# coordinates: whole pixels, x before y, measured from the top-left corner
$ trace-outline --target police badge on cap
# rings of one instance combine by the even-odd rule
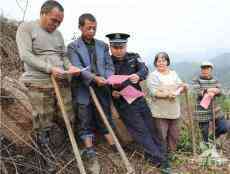
[[[122,46],[126,44],[127,43],[127,39],[131,36],[129,34],[121,33],[110,33],[112,34],[108,34],[105,36],[109,38],[110,45],[113,46]]]

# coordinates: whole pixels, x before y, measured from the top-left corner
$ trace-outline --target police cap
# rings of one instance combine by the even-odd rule
[[[112,34],[107,34],[106,37],[108,37],[109,41],[111,46],[122,46],[126,44],[127,43],[127,39],[131,36],[129,34],[121,33],[110,33]]]

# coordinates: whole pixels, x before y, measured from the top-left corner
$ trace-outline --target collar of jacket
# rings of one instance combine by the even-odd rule
[[[114,55],[111,56],[114,62],[124,62],[128,60],[128,53],[126,53],[124,57],[120,58],[115,57]]]

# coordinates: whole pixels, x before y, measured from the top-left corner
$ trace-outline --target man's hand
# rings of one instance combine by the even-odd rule
[[[186,83],[182,83],[181,87],[182,86],[183,87],[183,91],[181,92],[186,91],[189,89],[189,85]]]
[[[71,65],[68,70],[67,73],[71,75],[78,76],[79,76],[81,71],[80,70],[80,69],[76,67]]]
[[[117,99],[121,97],[119,96],[121,96],[119,91],[113,91],[112,94],[113,97]]]
[[[51,70],[51,72],[55,77],[63,79],[61,78],[64,78],[64,73],[66,72],[62,69],[58,67],[53,67]]]
[[[107,84],[107,83],[104,77],[99,76],[95,76],[94,79],[97,85],[99,86],[103,86]]]
[[[139,82],[140,78],[137,74],[131,74],[129,77],[129,81],[130,79],[131,83],[135,84]]]
[[[216,88],[211,88],[207,89],[208,94],[210,91],[210,93],[214,93],[216,95],[220,93],[220,89]]]
[[[216,94],[213,92],[207,92],[208,96],[210,96],[212,99]]]

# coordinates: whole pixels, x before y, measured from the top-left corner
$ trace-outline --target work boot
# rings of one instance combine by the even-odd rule
[[[101,169],[101,167],[98,160],[96,156],[96,152],[94,148],[92,147],[88,148],[87,148],[83,151],[82,155],[82,159],[83,158],[85,162],[86,160],[87,165],[86,165],[91,174],[99,174]]]
[[[43,158],[43,163],[45,167],[49,173],[54,173],[56,169],[55,165],[50,162],[51,160],[52,162],[52,157],[50,156],[50,152],[48,148],[49,148],[50,137],[49,136],[49,129],[44,129],[40,131],[37,134],[37,142],[39,147],[41,151],[50,161],[48,161],[44,159]]]
[[[159,168],[161,164],[158,159],[157,161],[153,156],[146,152],[144,152],[144,157],[147,162],[154,167]]]

